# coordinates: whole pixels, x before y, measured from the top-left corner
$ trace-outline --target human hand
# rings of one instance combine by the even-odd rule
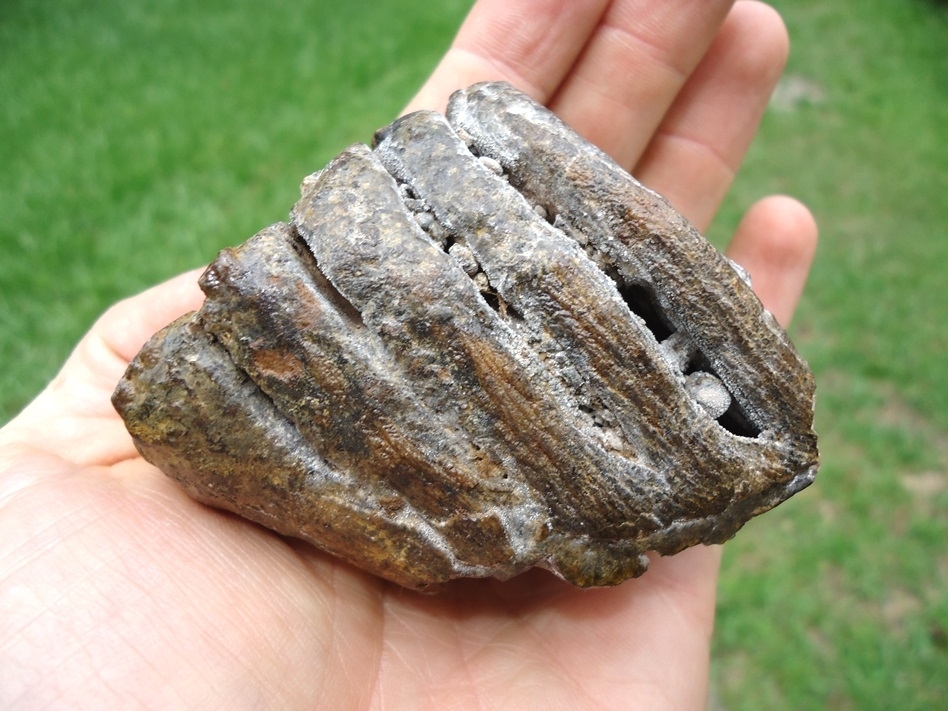
[[[645,577],[612,589],[579,591],[538,570],[509,581],[459,581],[437,596],[418,596],[362,573],[311,548],[190,500],[173,482],[139,457],[108,399],[130,359],[153,332],[202,301],[192,272],[114,306],[81,342],[52,384],[0,433],[0,707],[147,707],[506,708],[704,708],[719,549],[698,548],[654,562]],[[442,108],[450,91],[482,79],[507,79],[549,106],[705,229],[731,181],[784,62],[787,38],[775,13],[754,2],[659,0],[479,0],[449,53],[409,108]],[[787,198],[769,198],[752,207],[736,232],[729,254],[749,270],[764,304],[786,324],[803,285],[815,242],[815,227],[806,209]]]

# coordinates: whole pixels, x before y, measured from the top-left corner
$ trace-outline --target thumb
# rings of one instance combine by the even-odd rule
[[[0,432],[0,445],[42,450],[77,464],[108,464],[135,455],[131,441],[110,402],[111,394],[132,358],[151,335],[185,313],[200,307],[203,297],[197,285],[199,269],[181,275],[112,306],[79,342],[58,374],[42,393]]]

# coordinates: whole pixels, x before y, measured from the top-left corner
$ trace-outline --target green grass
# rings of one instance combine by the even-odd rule
[[[794,39],[787,86],[803,89],[773,106],[711,236],[721,244],[745,207],[768,191],[795,194],[813,207],[821,226],[822,246],[792,334],[818,376],[818,422],[825,465],[815,486],[772,513],[750,523],[727,548],[714,653],[714,684],[725,709],[927,709],[948,707],[948,278],[948,12],[944,4],[917,0],[776,0]],[[205,263],[223,246],[235,244],[286,213],[300,178],[351,142],[366,139],[398,111],[433,66],[466,10],[467,1],[366,0],[360,3],[240,2],[13,0],[0,6],[0,423],[12,416],[45,384],[95,317],[112,302],[185,269]]]

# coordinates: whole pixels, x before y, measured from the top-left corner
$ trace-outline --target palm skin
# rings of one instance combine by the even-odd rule
[[[0,433],[0,708],[196,708],[459,709],[704,708],[719,548],[698,548],[654,562],[646,576],[611,589],[578,591],[541,570],[507,581],[457,581],[435,596],[412,593],[366,575],[310,547],[190,500],[175,484],[139,457],[108,399],[128,362],[151,333],[202,301],[192,272],[115,306],[94,326],[47,389]],[[660,0],[479,0],[442,63],[409,108],[441,108],[452,89],[484,79],[506,79],[543,101],[704,228],[710,220],[744,154],[786,55],[786,37],[777,14],[755,2]],[[771,197],[753,206],[739,227],[728,252],[750,271],[762,301],[787,324],[804,283],[817,234],[807,209],[787,198]]]

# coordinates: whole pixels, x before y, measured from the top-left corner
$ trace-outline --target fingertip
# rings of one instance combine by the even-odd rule
[[[811,258],[816,246],[818,235],[817,224],[810,210],[801,201],[786,195],[771,195],[756,202],[747,212],[739,225],[735,240],[752,238],[758,249],[770,253],[772,257],[781,257],[783,261],[790,263]]]
[[[784,326],[788,325],[801,295],[815,254],[818,238],[817,223],[808,208],[797,200],[788,196],[776,195],[761,199],[749,209],[740,223],[727,251],[729,256],[744,267],[751,275],[755,291],[765,305]]]
[[[775,83],[783,71],[789,54],[790,45],[789,34],[782,17],[778,11],[766,3],[755,0],[739,0],[732,9],[725,26],[736,37],[748,38],[743,44],[746,70],[755,74],[765,71]]]

